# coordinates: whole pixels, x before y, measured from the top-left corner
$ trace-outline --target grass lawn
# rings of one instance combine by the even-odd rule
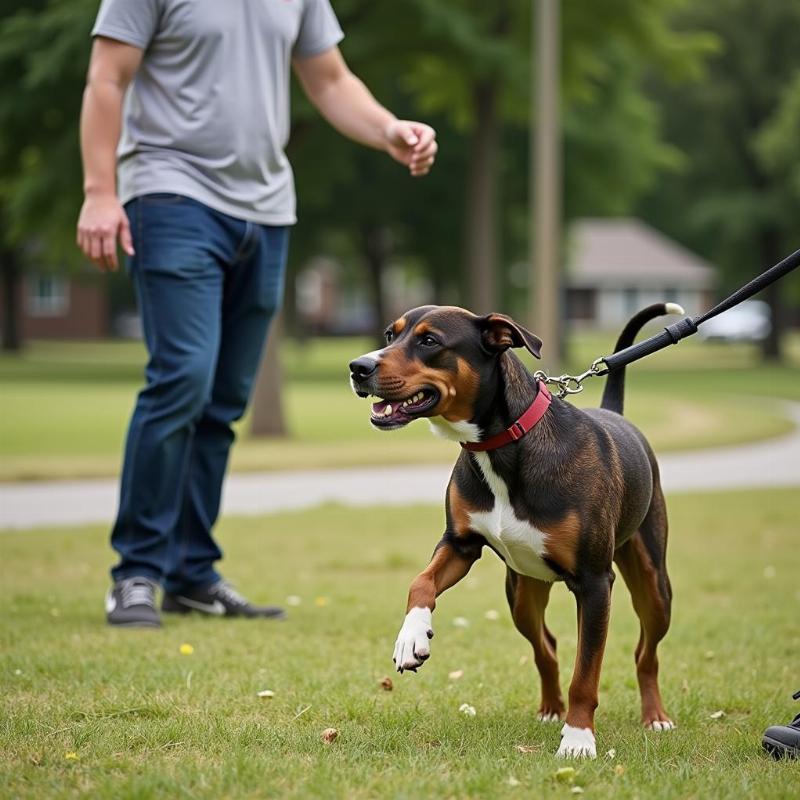
[[[795,490],[672,496],[670,568],[675,594],[673,628],[661,648],[662,692],[679,729],[661,734],[641,730],[632,655],[638,629],[623,582],[616,583],[612,626],[601,683],[597,762],[577,763],[573,784],[558,782],[554,773],[565,764],[554,759],[559,727],[535,722],[538,687],[528,645],[514,630],[504,605],[502,564],[488,552],[470,576],[443,596],[435,614],[432,658],[417,675],[394,676],[390,658],[410,579],[425,563],[443,525],[442,507],[358,510],[335,507],[262,518],[224,520],[219,533],[228,555],[226,574],[257,601],[276,601],[293,594],[303,599],[286,624],[171,618],[160,632],[110,630],[101,619],[109,553],[104,527],[0,534],[4,571],[0,594],[4,610],[0,634],[0,797],[101,797],[486,798],[571,797],[575,785],[596,798],[797,798],[800,762],[774,763],[759,752],[762,729],[796,714],[789,694],[799,687],[800,551],[797,540],[800,495]],[[555,588],[548,620],[559,641],[564,686],[569,678],[576,645],[574,605],[564,587]],[[339,730],[337,741],[324,745],[319,734],[329,726]],[[462,702],[475,706],[475,718],[458,713]],[[379,681],[392,674],[394,691],[384,691]],[[256,696],[264,688],[276,693],[271,701]],[[193,654],[181,655],[181,644],[192,644]],[[460,681],[448,678],[453,670],[464,670]],[[467,618],[469,627],[455,626],[456,617]]]
[[[140,343],[87,343],[36,342],[20,357],[0,357],[0,480],[63,478],[115,475],[119,469],[124,433],[143,370],[144,352]],[[756,440],[785,433],[791,426],[775,398],[800,400],[800,336],[789,340],[790,359],[787,367],[760,366],[753,347],[709,345],[692,339],[629,368],[627,415],[644,429],[657,451],[693,448]],[[352,357],[374,346],[364,339],[313,340],[303,345],[287,341],[282,352],[286,377],[285,408],[291,435],[287,440],[255,440],[247,436],[247,420],[240,426],[241,442],[233,451],[234,470],[283,469],[383,463],[387,458],[385,438],[368,424],[368,402],[356,399],[349,388],[346,365]],[[392,435],[392,463],[442,462],[453,459],[453,445],[431,438],[426,423],[417,423]],[[570,370],[581,371],[598,355],[610,353],[613,335],[582,335],[574,339]],[[589,382],[587,391],[575,399],[576,404],[597,404],[602,386],[600,381]],[[754,397],[764,398],[755,414],[751,403]]]

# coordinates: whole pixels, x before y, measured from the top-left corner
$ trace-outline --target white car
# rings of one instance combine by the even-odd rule
[[[708,341],[745,342],[760,342],[767,338],[772,328],[770,309],[767,303],[759,300],[747,300],[700,325],[698,329],[698,336]]]

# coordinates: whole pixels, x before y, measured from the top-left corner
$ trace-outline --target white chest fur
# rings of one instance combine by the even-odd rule
[[[483,536],[497,551],[511,568],[521,574],[550,582],[557,580],[557,575],[542,559],[547,553],[546,546],[547,534],[528,522],[517,518],[510,502],[508,489],[505,483],[493,470],[488,454],[476,451],[474,455],[494,498],[494,506],[490,511],[470,513],[470,523],[472,528]]]

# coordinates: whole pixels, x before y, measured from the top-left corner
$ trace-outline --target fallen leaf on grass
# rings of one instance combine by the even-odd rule
[[[184,643],[179,646],[179,651],[181,655],[193,655],[194,649],[192,645],[188,643]]]
[[[498,620],[500,615],[499,612],[493,609],[491,609],[486,611],[484,615],[485,619],[490,621],[494,621]]]
[[[327,606],[330,602],[329,598],[325,596],[319,596],[315,598],[314,603],[316,607],[323,607]]]
[[[570,790],[572,794],[580,794],[584,793],[584,789],[580,786],[575,785]]]
[[[449,680],[458,680],[463,677],[465,671],[461,670],[455,670],[448,673]]]
[[[614,771],[617,776],[622,776],[625,772],[625,768],[622,764],[618,764],[614,766]]]
[[[476,711],[475,707],[464,702],[459,708],[459,712],[463,713],[465,716],[474,717],[476,716]]]
[[[286,604],[290,606],[295,607],[301,605],[302,601],[302,597],[295,595],[291,595],[286,597]]]
[[[271,690],[266,689],[257,692],[257,696],[260,698],[271,699],[275,696],[275,692]]]
[[[516,787],[520,785],[520,781],[513,776],[509,776],[507,780],[507,784],[512,787]]]
[[[521,753],[526,754],[536,753],[540,749],[536,746],[518,744],[515,747],[516,750]]]
[[[326,744],[330,744],[338,737],[339,733],[338,729],[332,728],[327,728],[321,733],[321,737],[322,741]]]
[[[452,624],[456,627],[465,628],[469,627],[470,623],[468,619],[459,616],[453,619]]]
[[[65,757],[64,755],[65,760],[78,760],[79,756],[78,756],[77,752],[72,751],[65,753]]]
[[[616,755],[616,750],[613,748],[606,752],[606,757],[610,759],[614,759]]]
[[[725,716],[725,712],[722,710],[718,710],[709,715],[709,718],[715,720],[721,719]]]
[[[390,692],[393,690],[393,682],[391,678],[386,676],[379,681],[380,685],[385,691]]]

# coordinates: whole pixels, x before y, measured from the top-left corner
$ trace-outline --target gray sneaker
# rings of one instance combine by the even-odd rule
[[[155,601],[156,583],[146,577],[131,577],[116,581],[107,594],[105,603],[107,620],[110,625],[129,627],[161,627],[161,622]]]

